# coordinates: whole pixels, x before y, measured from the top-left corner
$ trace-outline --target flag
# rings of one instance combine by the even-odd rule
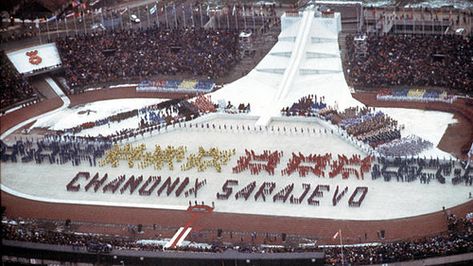
[[[234,4],[232,11],[232,16],[234,16],[236,12],[236,8]]]
[[[156,4],[149,10],[150,14],[154,14],[157,10],[157,5]]]
[[[338,231],[334,234],[333,239],[336,239],[338,236],[340,232],[340,230]]]

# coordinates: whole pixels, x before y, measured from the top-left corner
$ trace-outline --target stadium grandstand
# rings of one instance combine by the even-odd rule
[[[470,1],[291,1],[270,1],[38,0],[4,1],[0,5],[2,14],[0,51],[0,169],[3,265],[388,265],[470,265],[473,258],[473,5]]]

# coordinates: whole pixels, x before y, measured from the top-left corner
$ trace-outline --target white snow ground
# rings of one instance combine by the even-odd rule
[[[278,110],[309,94],[327,97],[327,103],[333,105],[336,101],[340,108],[360,104],[351,97],[342,74],[301,75],[292,83],[293,87],[288,91],[286,86],[279,87],[283,75],[261,71],[279,67],[290,59],[277,60],[278,64],[271,65],[275,55],[270,53],[256,68],[245,77],[226,86],[213,94],[213,102],[220,99],[231,100],[234,104],[250,102],[252,107],[251,115],[212,115],[200,118],[193,122],[233,125],[233,130],[175,128],[163,133],[136,137],[135,144],[146,143],[149,152],[154,145],[186,145],[188,149],[187,155],[197,152],[199,145],[207,148],[236,149],[236,154],[219,174],[213,168],[201,173],[196,170],[181,171],[179,162],[173,171],[166,168],[162,170],[129,168],[124,160],[118,168],[104,167],[91,167],[85,162],[80,166],[21,163],[1,163],[1,174],[2,190],[35,200],[85,204],[176,209],[186,209],[190,200],[204,201],[208,204],[215,201],[216,211],[255,214],[340,219],[371,220],[401,218],[434,212],[466,202],[472,188],[461,185],[453,186],[447,176],[447,184],[440,184],[433,180],[431,184],[387,182],[380,179],[373,181],[368,173],[364,181],[351,177],[343,180],[340,176],[333,178],[320,178],[310,175],[302,178],[297,175],[281,176],[280,172],[285,166],[292,152],[308,154],[331,152],[334,156],[338,153],[367,155],[363,151],[332,133],[319,133],[325,127],[317,123],[316,119],[294,118],[279,118],[269,122],[269,128],[305,128],[304,132],[292,133],[241,130],[241,126],[253,126],[260,116],[279,116]],[[86,183],[81,180],[81,191],[68,193],[66,186],[79,171],[88,171],[93,175],[97,172],[102,175],[108,173],[110,181],[119,175],[143,175],[145,179],[151,175],[159,175],[165,178],[189,177],[192,185],[196,178],[207,180],[207,184],[199,191],[198,197],[157,196],[156,192],[151,196],[139,196],[136,190],[133,195],[104,193],[100,190],[96,193],[82,190]],[[72,109],[65,109],[41,117],[34,127],[68,128],[89,121],[100,119],[116,113],[160,102],[161,100],[124,99],[92,103]],[[406,126],[405,135],[413,133],[437,144],[449,123],[455,123],[450,114],[416,110],[382,109]],[[330,185],[330,192],[324,192],[324,198],[319,198],[320,206],[311,206],[307,204],[308,195],[301,204],[273,203],[271,195],[266,202],[254,200],[254,195],[263,182],[277,182],[273,195],[292,182],[295,186],[293,193],[295,197],[301,195],[303,182],[311,185],[310,195],[317,184]],[[280,150],[284,153],[273,177],[262,173],[258,176],[253,176],[247,171],[233,175],[231,168],[236,165],[237,158],[244,154],[244,148],[261,152],[265,150]],[[290,25],[293,21],[287,25],[290,30],[281,33],[280,40],[272,51],[287,52],[295,46],[289,39],[296,36],[297,30]],[[357,186],[366,186],[370,189],[360,208],[348,207],[348,199]],[[326,55],[338,43],[325,39],[326,45],[319,43],[311,37],[304,47],[305,51],[312,52],[323,51]],[[229,200],[217,200],[216,195],[228,178],[240,181]],[[258,183],[248,201],[236,200],[234,195],[253,180]],[[331,199],[336,185],[348,186],[348,192],[337,206],[332,206]],[[119,123],[114,123],[111,131],[138,125],[138,118],[132,118]],[[307,58],[303,60],[299,57],[300,61],[292,65],[316,69],[321,66]],[[99,127],[81,132],[86,135],[106,134],[107,128]],[[337,67],[339,58],[323,58],[332,66]],[[320,30],[320,35],[324,37],[337,32]],[[77,113],[92,109],[89,115]],[[306,32],[302,36],[312,36]],[[437,154],[438,150],[432,150],[433,154]],[[305,27],[309,23],[306,17]]]
[[[401,132],[402,136],[416,135],[433,143],[433,148],[430,149],[423,152],[418,155],[419,157],[434,158],[439,157],[437,158],[455,159],[452,155],[437,148],[439,143],[449,124],[457,123],[457,120],[453,118],[453,114],[444,112],[420,110],[414,109],[392,108],[376,108],[376,110],[381,111],[386,114],[397,120],[399,125],[404,125],[405,129]]]
[[[176,163],[174,171],[166,168],[157,171],[150,167],[143,169],[128,167],[126,161],[121,161],[119,167],[91,167],[86,163],[74,168],[70,164],[56,165],[28,163],[24,164],[2,163],[1,167],[2,177],[2,190],[13,190],[25,197],[50,201],[63,201],[71,203],[175,209],[186,209],[189,200],[204,201],[208,204],[215,202],[217,212],[227,212],[285,216],[363,220],[389,219],[413,216],[441,210],[442,206],[451,207],[466,202],[471,188],[463,185],[453,186],[447,177],[447,184],[440,184],[434,181],[429,184],[421,184],[417,181],[412,183],[386,182],[381,179],[372,181],[369,174],[365,174],[365,180],[358,180],[352,176],[345,180],[338,176],[334,178],[319,178],[313,175],[299,177],[297,173],[290,176],[281,176],[280,171],[285,168],[292,152],[306,154],[331,152],[334,160],[337,153],[366,155],[344,140],[330,133],[318,133],[323,127],[312,119],[307,119],[303,122],[283,124],[288,128],[296,124],[299,128],[310,129],[302,133],[282,133],[262,131],[250,132],[235,129],[235,125],[251,125],[256,121],[240,118],[230,118],[223,119],[225,124],[234,126],[233,130],[175,128],[163,133],[149,137],[138,137],[134,144],[145,143],[149,152],[156,143],[162,146],[171,145],[184,145],[188,147],[187,156],[198,151],[199,145],[205,148],[216,147],[223,149],[236,149],[237,153],[223,169],[221,174],[210,168],[205,172],[198,172],[195,168],[185,172],[180,170],[181,163]],[[192,185],[198,179],[206,179],[207,183],[199,192],[197,197],[175,197],[174,193],[168,197],[163,194],[158,197],[155,191],[152,196],[139,196],[136,190],[133,195],[116,193],[103,193],[101,189],[96,193],[83,190],[86,182],[80,180],[81,188],[80,192],[68,192],[65,187],[79,171],[86,171],[94,175],[97,171],[101,175],[108,173],[110,181],[120,175],[143,175],[145,179],[151,175],[159,175],[165,178],[189,177]],[[247,171],[237,174],[232,173],[232,168],[240,156],[244,154],[245,148],[261,152],[265,150],[281,150],[284,154],[274,176],[269,176],[263,172],[255,177]],[[294,204],[278,202],[272,203],[272,196],[291,182],[295,184],[293,195],[297,198],[302,192],[302,183],[311,184],[310,195],[317,184],[330,185],[330,192],[324,192],[324,197],[320,199],[320,206],[312,206],[307,204],[308,195],[301,204]],[[370,189],[360,208],[348,207],[348,200],[357,186],[366,186]],[[266,202],[254,200],[254,196],[262,182],[276,182],[276,188],[272,194],[268,196]],[[240,181],[229,200],[217,200],[216,192],[222,193],[222,186],[228,178]],[[233,195],[254,180],[258,184],[247,202],[242,199],[236,200]],[[332,206],[331,199],[337,185],[343,187],[348,186],[348,192],[337,206]],[[221,124],[216,117],[215,124]],[[192,186],[188,185],[186,190]]]
[[[52,130],[60,130],[74,127],[86,122],[91,122],[105,118],[115,114],[141,108],[147,106],[160,103],[168,99],[153,99],[145,98],[143,99],[122,99],[93,102],[65,109],[61,112],[57,113],[38,119],[32,127],[33,128],[48,128]],[[106,125],[81,131],[78,135],[82,136],[91,135],[89,136],[107,135],[113,133],[118,130],[126,128],[137,128],[140,120],[139,116],[123,120],[119,123],[115,122],[110,124],[110,126]]]

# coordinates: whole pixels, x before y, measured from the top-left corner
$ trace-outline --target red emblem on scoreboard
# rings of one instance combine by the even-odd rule
[[[29,58],[29,63],[34,65],[38,65],[42,62],[42,58],[38,55],[38,50],[36,50],[32,51],[26,52],[26,54]]]

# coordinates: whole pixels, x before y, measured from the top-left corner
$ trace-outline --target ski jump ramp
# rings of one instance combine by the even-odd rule
[[[273,117],[280,116],[280,110],[292,104],[302,97],[313,93],[319,97],[325,97],[325,102],[330,106],[335,106],[341,109],[354,106],[364,106],[352,97],[344,76],[338,41],[338,35],[341,30],[341,18],[339,12],[324,17],[316,8],[311,6],[299,13],[283,14],[281,18],[281,32],[275,45],[256,67],[247,75],[236,81],[226,85],[221,89],[212,94],[215,100],[223,99],[225,100],[232,99],[234,104],[245,103],[251,103],[251,114],[259,117],[257,125],[267,125]]]

